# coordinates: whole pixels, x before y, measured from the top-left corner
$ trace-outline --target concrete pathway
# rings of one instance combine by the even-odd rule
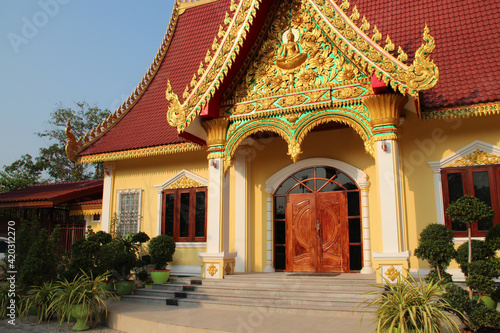
[[[324,332],[333,333],[357,333],[374,332],[375,328],[368,312],[364,319],[340,317],[326,317],[276,313],[271,313],[263,310],[249,311],[225,310],[194,307],[190,308],[127,302],[108,301],[108,317],[106,321],[106,326],[128,333],[158,333],[163,332],[182,333],[205,332],[203,333],[223,332],[260,333],[293,332],[320,333]]]

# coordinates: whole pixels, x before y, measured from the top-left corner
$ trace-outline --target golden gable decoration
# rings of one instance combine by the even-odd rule
[[[186,176],[183,176],[183,177],[176,181],[172,184],[169,186],[165,188],[168,189],[180,189],[189,188],[204,187],[206,186],[198,182],[193,179]]]
[[[468,166],[483,165],[500,164],[500,156],[490,153],[485,152],[477,148],[475,151],[456,161],[446,166],[447,167],[457,167]]]
[[[372,75],[402,94],[418,98],[419,92],[433,87],[438,81],[439,71],[430,56],[435,47],[434,39],[428,27],[424,27],[423,42],[416,52],[412,64],[408,65],[404,63],[409,58],[401,46],[396,47],[388,35],[384,36],[375,25],[371,25],[365,16],[360,20],[361,15],[356,6],[352,7],[349,1],[300,0],[273,1],[267,18],[247,58],[237,74],[238,82],[230,84],[227,91],[236,91],[224,111],[226,115],[248,114],[276,104],[276,101],[264,100],[260,103],[236,105],[250,98],[276,96],[287,92],[288,88],[299,90],[314,85],[342,87],[351,83],[360,85],[368,83]],[[193,76],[192,84],[184,90],[182,106],[186,118],[184,123],[177,122],[178,132],[184,131],[208,103],[221,84],[239,53],[262,0],[232,0],[230,9],[219,31],[198,70]],[[253,59],[259,51],[258,61],[249,67],[249,59]],[[177,106],[173,105],[167,112],[178,112]],[[245,81],[238,80],[245,75]],[[397,55],[392,54],[397,49]],[[365,97],[366,92],[359,97]]]

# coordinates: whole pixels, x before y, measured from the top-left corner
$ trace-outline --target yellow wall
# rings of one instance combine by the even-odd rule
[[[427,121],[419,120],[414,112],[406,112],[405,119],[399,129],[399,146],[403,175],[404,215],[407,221],[407,250],[412,251],[416,248],[419,234],[427,224],[436,222],[436,201],[434,195],[434,184],[433,173],[427,162],[441,159],[476,140],[500,146],[500,116],[477,117],[447,121]],[[115,173],[113,192],[112,212],[116,212],[117,206],[116,200],[118,191],[128,189],[142,189],[142,213],[141,230],[154,238],[157,230],[157,205],[158,195],[154,186],[163,183],[184,169],[208,179],[208,163],[206,157],[206,151],[195,152],[128,160],[115,162]],[[248,187],[248,222],[250,226],[249,245],[249,255],[251,259],[249,266],[251,271],[262,271],[266,265],[267,192],[265,192],[266,180],[277,172],[293,163],[287,153],[287,145],[283,139],[277,136],[269,138],[255,140],[251,146],[247,164],[249,178]],[[365,172],[370,183],[369,192],[369,214],[371,234],[371,251],[382,251],[378,183],[375,159],[365,151],[363,142],[357,133],[348,127],[309,133],[301,147],[303,152],[299,160],[314,158],[326,158],[335,159],[349,164]],[[196,266],[202,264],[197,252],[203,252],[205,248],[191,249],[178,248],[174,257],[174,265]],[[232,202],[230,209],[229,243],[230,251],[235,251],[235,220],[234,216],[235,180],[234,166],[230,171],[230,195]],[[426,268],[426,264],[411,256],[410,268]]]
[[[141,213],[142,217],[140,227],[140,231],[146,232],[151,238],[157,235],[157,226],[158,196],[155,185],[160,185],[185,169],[202,177],[208,180],[208,162],[206,158],[206,152],[202,150],[197,152],[181,153],[177,154],[119,161],[115,162],[115,172],[113,188],[113,193],[112,212],[117,212],[117,203],[118,193],[120,190],[135,189],[142,189],[141,208]],[[177,248],[174,256],[174,260],[169,264],[176,265],[201,265],[201,261],[197,255],[198,251],[205,251],[205,248]]]
[[[414,113],[407,113],[405,121],[399,129],[399,136],[402,166],[404,173],[404,186],[406,198],[406,214],[408,225],[409,250],[413,251],[418,245],[418,238],[420,233],[428,224],[437,222],[436,215],[436,200],[434,192],[434,184],[433,171],[427,163],[431,161],[439,161],[476,140],[480,140],[490,144],[500,146],[500,117],[496,116],[473,117],[465,119],[439,120],[419,120]],[[413,255],[410,264],[412,268],[428,267],[425,262],[419,262]]]

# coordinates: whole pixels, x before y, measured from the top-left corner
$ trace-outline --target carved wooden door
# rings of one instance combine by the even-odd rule
[[[348,270],[347,212],[345,195],[340,192],[325,192],[327,193],[303,194],[289,194],[287,205],[287,271],[302,272],[340,272]]]

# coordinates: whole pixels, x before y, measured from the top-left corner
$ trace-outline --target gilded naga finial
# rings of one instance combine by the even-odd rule
[[[77,158],[79,146],[75,136],[72,132],[72,127],[69,119],[67,119],[67,125],[65,131],[65,133],[68,138],[68,140],[65,147],[65,152],[69,159],[70,158],[73,162],[77,162]]]
[[[425,26],[423,36],[424,41],[417,51],[415,53],[415,58],[412,64],[408,69],[407,72],[402,74],[404,80],[409,88],[409,94],[417,98],[419,91],[427,90],[432,88],[437,84],[439,77],[439,70],[437,66],[430,57],[430,55],[433,51],[435,47],[435,43],[434,38],[430,35],[430,31],[426,23]]]

